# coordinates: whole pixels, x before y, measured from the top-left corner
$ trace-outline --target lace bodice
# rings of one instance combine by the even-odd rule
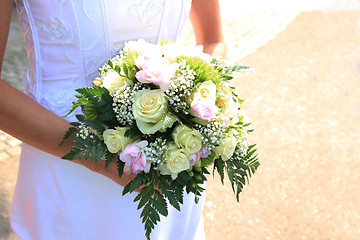
[[[108,59],[120,50],[125,41],[142,38],[150,42],[156,42],[160,40],[173,40],[177,39],[187,17],[192,0],[54,0],[50,1],[38,0],[16,0],[19,15],[23,29],[30,65],[25,77],[25,92],[48,109],[61,116],[65,115],[70,108],[71,102],[75,100],[73,89],[90,85],[97,73],[97,69]]]

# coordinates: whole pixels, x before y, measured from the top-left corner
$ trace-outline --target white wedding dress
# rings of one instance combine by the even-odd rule
[[[85,86],[90,86],[92,81],[97,74],[97,69],[123,46],[125,41],[141,38],[154,43],[160,40],[177,39],[188,15],[192,0],[16,0],[17,7],[24,33],[30,67],[25,76],[25,92],[39,103],[60,116],[66,114],[75,98],[74,89]],[[23,144],[17,184],[12,205],[11,225],[16,234],[23,240],[138,240],[145,239],[144,228],[140,218],[140,211],[136,210],[137,204],[132,202],[137,193],[122,195],[123,187],[101,175],[93,172],[80,165],[58,158],[27,145]],[[158,240],[194,239],[198,240],[205,239],[202,217],[204,198],[201,199],[199,204],[194,204],[194,195],[186,195],[181,213],[169,205],[169,216],[162,219],[152,232],[151,239]],[[75,121],[74,114],[67,117],[67,121]]]

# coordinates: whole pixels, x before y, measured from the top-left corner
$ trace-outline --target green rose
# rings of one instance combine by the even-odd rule
[[[190,163],[189,158],[187,153],[184,149],[178,148],[173,142],[168,148],[165,153],[165,163],[157,167],[160,172],[160,174],[165,175],[171,175],[171,176],[173,180],[177,178],[178,174],[183,171],[188,170],[190,167]]]
[[[125,146],[131,142],[131,139],[125,137],[125,133],[128,128],[126,127],[117,127],[114,129],[108,129],[103,132],[103,135],[104,141],[108,149],[111,153],[118,153],[124,150]]]
[[[133,106],[133,114],[136,121],[137,126],[143,134],[153,134],[159,131],[164,131],[166,128],[171,127],[176,120],[175,116],[168,114],[167,109],[167,100],[165,95],[163,91],[159,89],[155,90],[150,90],[147,89],[138,91],[135,95]]]
[[[190,128],[184,125],[180,125],[176,126],[172,133],[172,137],[175,142],[176,146],[179,148],[184,148],[188,153],[189,154],[193,154],[199,152],[201,148],[202,144],[202,136],[199,131],[195,130],[193,130]]]

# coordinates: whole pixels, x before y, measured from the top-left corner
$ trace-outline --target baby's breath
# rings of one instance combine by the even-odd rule
[[[206,125],[196,124],[195,123],[194,128],[200,132],[202,136],[202,143],[205,148],[209,150],[211,150],[222,142],[223,142],[225,137],[226,137],[224,122],[221,116],[219,115],[213,119]]]
[[[243,154],[244,155],[248,154],[247,153],[247,150],[249,146],[249,142],[248,139],[249,135],[248,131],[246,127],[240,127],[242,128],[237,128],[235,134],[234,134],[237,139],[237,150]]]
[[[87,125],[81,125],[77,128],[79,128],[79,130],[76,134],[76,137],[79,137],[85,140],[89,138],[92,139],[94,138],[95,134],[95,132]]]
[[[143,149],[146,156],[147,160],[152,161],[150,162],[158,163],[158,164],[163,162],[165,153],[167,148],[166,146],[167,140],[163,138],[158,138],[153,142],[149,143],[149,145]]]
[[[189,110],[190,106],[186,103],[186,99],[189,97],[195,86],[194,81],[196,73],[187,65],[185,60],[182,60],[177,63],[177,69],[174,76],[173,81],[169,89],[165,93],[169,98],[169,104],[175,112],[182,112],[185,114],[189,114]]]
[[[134,121],[134,117],[132,111],[132,106],[134,101],[134,97],[137,91],[138,91],[144,88],[143,84],[142,84],[138,82],[133,85],[134,86],[129,86],[124,89],[125,88],[118,88],[111,92],[111,96],[113,97],[113,110],[119,123],[123,125],[131,125]]]

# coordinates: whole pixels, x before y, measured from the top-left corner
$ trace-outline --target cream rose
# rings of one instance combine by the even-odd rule
[[[240,103],[236,102],[232,99],[229,101],[225,102],[224,106],[222,107],[221,108],[222,113],[223,113],[230,118],[232,118],[238,116],[239,114]]]
[[[136,121],[137,126],[143,134],[153,134],[158,131],[162,131],[169,127],[171,127],[176,120],[175,116],[173,116],[167,113],[167,100],[165,95],[161,89],[151,90],[146,89],[138,91],[135,95],[133,106],[133,114]]]
[[[111,153],[118,153],[124,150],[126,145],[130,143],[132,139],[125,137],[125,133],[128,128],[129,127],[117,127],[114,129],[108,129],[103,132],[103,135],[104,141],[108,149]]]
[[[229,131],[229,136],[225,138],[224,142],[223,142],[218,146],[214,148],[214,152],[219,156],[223,159],[222,160],[226,161],[231,158],[231,157],[234,153],[235,149],[237,145],[237,140],[235,136],[230,132]]]
[[[171,175],[171,176],[173,180],[177,178],[178,174],[183,171],[188,170],[190,167],[190,163],[189,156],[185,150],[180,148],[180,149],[176,147],[176,146],[173,142],[168,148],[166,151],[165,156],[165,163],[161,165],[158,166],[158,169],[162,175]]]
[[[207,81],[197,85],[194,91],[190,95],[188,101],[187,99],[188,104],[189,104],[192,106],[200,102],[205,101],[208,103],[206,104],[215,104],[216,100],[216,85],[211,81]]]
[[[102,85],[104,87],[110,91],[110,92],[113,91],[118,88],[124,88],[128,86],[132,86],[133,84],[134,83],[130,80],[124,77],[120,76],[117,72],[113,71],[110,71],[105,74],[105,75],[101,77]]]
[[[172,135],[172,137],[175,143],[178,148],[182,148],[190,154],[194,154],[200,151],[200,150],[202,146],[202,136],[199,131],[195,130],[192,129],[184,125],[179,125],[173,130]]]
[[[219,106],[223,106],[233,98],[233,94],[232,90],[229,86],[225,86],[227,85],[221,83],[217,85],[217,97],[216,104]]]

